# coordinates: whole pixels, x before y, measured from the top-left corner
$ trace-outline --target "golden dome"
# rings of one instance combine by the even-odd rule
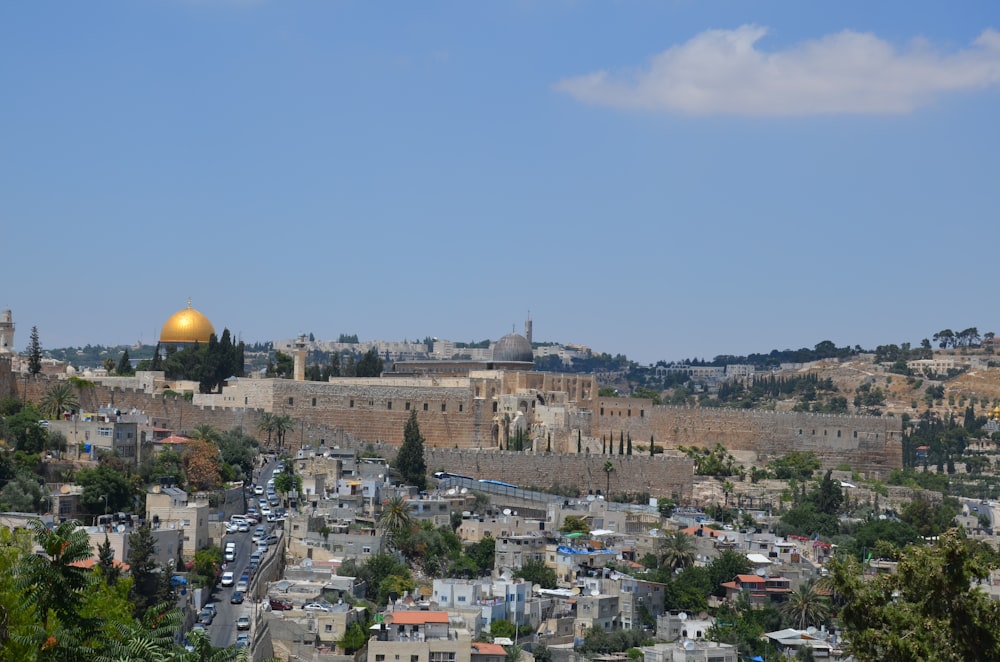
[[[192,308],[190,298],[187,308],[179,311],[172,315],[163,325],[159,339],[161,343],[193,343],[198,342],[207,343],[214,332],[214,328],[210,321],[200,312]]]

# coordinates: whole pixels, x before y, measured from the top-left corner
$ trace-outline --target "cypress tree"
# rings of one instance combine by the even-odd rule
[[[579,429],[578,431],[577,450],[578,454],[582,452],[582,433]]]
[[[551,453],[551,432],[549,432],[547,436],[547,444],[546,451],[547,453]]]
[[[33,326],[31,331],[28,349],[28,372],[33,376],[38,375],[42,369],[42,364],[41,347],[38,333],[37,326]]]
[[[630,433],[628,434],[627,443],[627,448],[626,455],[631,456],[633,451],[632,442]]]
[[[655,450],[654,437],[651,433],[650,440],[650,457],[653,457],[655,454]]]
[[[618,451],[618,455],[620,456],[625,454],[624,445],[624,431],[620,431],[620,438]]]
[[[426,485],[426,464],[423,451],[424,439],[420,431],[417,420],[416,409],[412,410],[404,428],[403,442],[396,457],[394,464],[395,469],[399,472],[406,483],[415,486],[422,491]]]

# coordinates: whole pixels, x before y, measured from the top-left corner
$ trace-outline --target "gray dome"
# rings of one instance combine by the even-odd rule
[[[525,337],[515,333],[511,333],[498,340],[493,349],[493,362],[520,362],[533,363],[533,353],[531,345]]]

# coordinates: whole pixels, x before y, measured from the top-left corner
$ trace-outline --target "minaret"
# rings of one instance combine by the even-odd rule
[[[14,335],[15,327],[12,318],[12,313],[10,309],[5,309],[0,314],[0,354],[11,353],[15,353],[14,342]]]
[[[528,313],[528,317],[525,321],[524,325],[525,333],[525,338],[528,340],[529,344],[532,343],[532,321],[530,317],[530,310]]]
[[[306,336],[302,335],[297,338],[294,347],[293,357],[294,361],[293,368],[293,379],[296,381],[305,381],[306,347]]]

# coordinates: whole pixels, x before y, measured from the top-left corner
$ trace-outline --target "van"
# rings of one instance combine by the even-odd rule
[[[236,515],[231,516],[230,521],[238,523],[241,522],[247,522],[248,520],[247,515],[234,514]]]

